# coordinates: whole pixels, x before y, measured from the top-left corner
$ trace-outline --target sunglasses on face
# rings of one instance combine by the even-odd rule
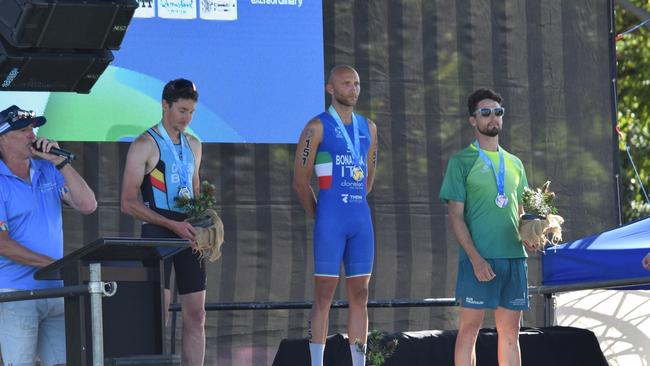
[[[476,110],[472,113],[472,115],[476,115],[480,114],[483,117],[489,117],[493,112],[496,117],[500,117],[504,115],[505,111],[506,110],[502,107],[497,107],[493,108],[480,108]]]

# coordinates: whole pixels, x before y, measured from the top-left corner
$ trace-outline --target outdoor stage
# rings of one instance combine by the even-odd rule
[[[464,99],[478,87],[491,87],[503,96],[506,113],[499,143],[523,161],[531,187],[553,180],[560,214],[566,218],[564,239],[569,241],[617,227],[621,173],[616,126],[616,68],[613,0],[485,1],[313,0],[299,8],[238,1],[240,20],[220,23],[203,19],[171,20],[156,17],[135,19],[125,38],[140,37],[147,42],[134,54],[125,44],[111,69],[132,65],[103,75],[90,95],[84,95],[85,109],[61,92],[27,103],[22,94],[5,92],[5,105],[17,104],[45,115],[49,121],[39,133],[81,157],[73,165],[94,191],[99,205],[95,214],[84,216],[65,206],[63,210],[65,253],[71,253],[102,237],[140,237],[140,222],[120,212],[120,188],[129,145],[121,136],[137,134],[160,120],[159,89],[169,78],[184,77],[194,80],[201,96],[191,128],[203,140],[200,178],[216,185],[217,210],[225,226],[225,240],[220,261],[206,265],[208,304],[312,301],[313,297],[313,220],[306,215],[291,187],[299,127],[280,142],[269,136],[293,123],[304,125],[312,115],[298,121],[280,101],[303,107],[314,101],[306,89],[323,88],[327,70],[339,62],[355,66],[361,79],[361,94],[355,109],[377,124],[379,150],[374,188],[368,197],[375,233],[375,257],[369,299],[447,298],[454,295],[459,246],[448,224],[447,210],[438,195],[450,157],[473,142]],[[223,365],[254,366],[278,364],[288,355],[296,362],[307,350],[304,341],[284,341],[306,337],[310,309],[223,309],[207,309],[205,366]],[[600,340],[611,364],[634,364],[617,361],[611,350],[629,351],[630,334],[640,335],[632,343],[638,354],[647,354],[649,335],[637,332],[641,317],[635,312],[624,313],[631,301],[623,297],[617,305],[597,313],[577,306],[563,324],[587,313],[593,322],[583,324],[595,332],[615,326],[617,333]],[[429,329],[455,329],[459,321],[454,307],[401,307],[369,310],[369,328],[389,332]],[[286,21],[315,7],[321,9],[322,42],[309,43],[310,48],[246,47],[242,33],[223,33],[244,23],[295,27],[285,33],[292,39],[303,39],[314,20]],[[203,48],[167,53],[164,59],[152,58],[148,50],[153,38],[169,43],[169,33],[149,26],[157,22],[181,26],[178,36],[215,45],[230,41],[257,54],[241,59],[221,47],[218,53],[197,55]],[[408,352],[432,362],[451,353],[451,333],[430,331],[417,337],[412,333],[398,333],[402,342],[394,361]],[[252,126],[256,119],[227,114],[260,137],[233,144],[225,137],[215,141],[209,136],[227,136],[220,122],[227,110],[254,111],[245,102],[260,104],[267,98],[274,110],[259,121],[261,127]],[[546,349],[545,358],[570,348],[564,359],[578,355],[573,336],[556,336],[552,328],[540,334],[521,334],[525,365],[532,350]],[[309,49],[323,50],[323,63],[289,94],[278,91],[283,81],[244,83],[241,76],[295,77],[294,60],[320,58]],[[522,326],[544,326],[547,311],[542,295],[533,295]],[[175,308],[176,319],[166,331],[165,344],[173,354],[181,351],[182,318]],[[542,286],[541,254],[530,253],[528,264],[530,286]],[[347,310],[332,310],[329,321],[329,335],[346,332]],[[123,115],[140,126],[137,130],[117,122],[112,127],[80,112],[94,110],[112,121]],[[113,140],[56,137],[64,131],[120,137]],[[219,88],[220,82],[244,87],[246,98],[237,98],[230,88]],[[259,28],[254,38],[264,40],[284,34],[279,28],[270,33]],[[246,68],[239,74],[215,66],[212,60]],[[286,60],[275,67],[267,63],[274,51]],[[342,279],[334,299],[345,299],[346,287]],[[479,357],[493,357],[494,346],[479,350]],[[483,335],[478,344],[494,344],[494,337]],[[486,317],[485,327],[494,327],[493,319]],[[204,31],[206,26],[214,27],[214,37]],[[314,116],[326,107],[325,103],[312,111]],[[152,11],[164,1],[154,0]],[[150,115],[140,119],[134,112]],[[146,76],[131,73],[141,69]]]

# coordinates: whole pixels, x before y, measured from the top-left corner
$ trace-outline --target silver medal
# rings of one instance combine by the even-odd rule
[[[506,207],[508,203],[508,199],[506,195],[502,194],[498,194],[496,197],[495,201],[496,205],[500,208],[504,208]]]
[[[188,199],[191,198],[191,194],[189,189],[186,187],[181,187],[179,190],[178,195],[179,197],[188,198]]]

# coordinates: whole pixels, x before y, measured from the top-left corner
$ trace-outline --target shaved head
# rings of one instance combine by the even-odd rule
[[[359,75],[353,67],[344,64],[342,65],[338,65],[332,68],[329,75],[326,90],[332,97],[332,103],[340,106],[353,107],[356,105],[360,91],[360,84]]]
[[[332,82],[334,77],[341,72],[345,70],[346,71],[351,71],[358,75],[357,71],[351,66],[346,64],[341,64],[335,66],[330,70],[327,82],[329,84],[333,83]]]

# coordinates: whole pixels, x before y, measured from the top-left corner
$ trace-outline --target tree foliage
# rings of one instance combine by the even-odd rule
[[[650,174],[650,29],[642,27],[637,30],[624,36],[616,42],[617,68],[618,122],[621,133],[619,146],[621,153],[622,198],[625,222],[640,218],[650,216],[650,206],[646,201],[641,188],[641,183],[648,189],[648,178]],[[639,18],[618,4],[615,9],[615,18],[616,30],[619,34],[644,20]],[[650,0],[628,0],[634,5],[650,13]],[[641,181],[637,179],[631,161],[626,151],[627,147],[637,168]]]

